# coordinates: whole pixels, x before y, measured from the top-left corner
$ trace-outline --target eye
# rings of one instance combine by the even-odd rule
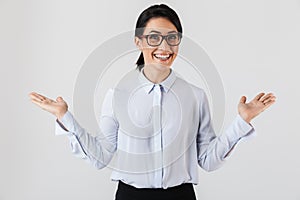
[[[169,35],[168,36],[168,40],[177,40],[178,39],[178,35],[176,34],[171,34]]]
[[[159,41],[160,39],[160,35],[156,34],[151,34],[148,36],[151,41]]]

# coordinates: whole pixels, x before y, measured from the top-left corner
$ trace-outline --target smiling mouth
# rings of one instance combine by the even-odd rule
[[[162,61],[167,61],[171,58],[173,54],[154,54],[154,57],[159,60]]]

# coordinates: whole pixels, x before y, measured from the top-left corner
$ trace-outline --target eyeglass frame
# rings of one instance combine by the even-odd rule
[[[162,44],[163,40],[167,40],[166,41],[169,46],[178,46],[181,42],[182,34],[179,32],[175,33],[171,33],[167,35],[158,34],[154,34],[140,35],[136,37],[142,38],[146,38],[147,43],[149,46],[156,47]],[[161,42],[157,45],[150,45],[149,42],[148,37],[152,35],[158,35],[162,37]],[[171,35],[177,35],[179,38],[179,43],[175,45],[169,44],[169,41],[168,43],[167,37]]]

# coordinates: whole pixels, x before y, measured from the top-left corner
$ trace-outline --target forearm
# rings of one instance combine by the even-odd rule
[[[213,131],[209,131],[198,141],[199,143],[198,145],[200,149],[199,154],[198,161],[200,166],[206,170],[211,171],[217,169],[222,166],[222,165],[230,155],[237,144],[241,139],[251,135],[254,133],[254,128],[246,122],[239,116],[237,116],[230,126],[226,129],[224,133],[223,133],[217,137],[215,136]]]
[[[57,129],[56,130],[57,134],[63,133],[67,135],[69,139],[71,144],[72,152],[74,155],[83,159],[86,159],[96,167],[99,169],[105,167],[110,161],[114,153],[115,149],[115,145],[104,137],[99,136],[95,137],[88,133],[85,129],[80,126],[70,112],[67,112],[61,120],[56,119],[57,125]]]

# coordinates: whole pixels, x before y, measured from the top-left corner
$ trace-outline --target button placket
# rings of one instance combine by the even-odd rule
[[[153,93],[154,91],[153,98],[153,132],[154,130],[153,140],[155,160],[155,164],[156,168],[155,173],[155,179],[157,180],[161,180],[161,185],[158,187],[162,187],[163,169],[163,159],[162,154],[163,156],[162,131],[162,89],[163,89],[161,85],[155,83]]]

